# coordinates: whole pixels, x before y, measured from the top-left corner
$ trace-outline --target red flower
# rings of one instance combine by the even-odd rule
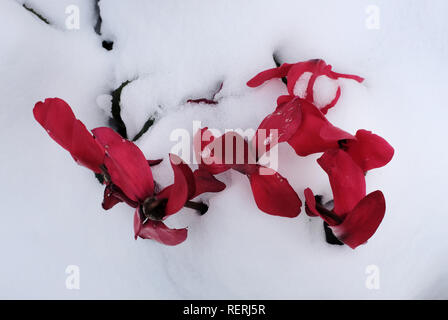
[[[155,240],[168,245],[175,245],[184,241],[187,236],[187,229],[169,229],[160,221],[181,210],[188,201],[199,194],[196,191],[196,182],[201,186],[198,188],[201,192],[220,191],[226,186],[212,176],[207,183],[197,179],[189,167],[185,164],[175,155],[169,155],[174,173],[174,183],[158,193],[154,193],[154,182],[149,164],[140,149],[133,143],[123,138],[113,130],[106,127],[93,129],[94,135],[106,150],[105,164],[112,183],[107,190],[112,192],[106,195],[102,207],[110,208],[121,200],[136,208],[134,220],[135,237]],[[131,200],[130,203],[126,198]]]
[[[259,209],[266,213],[273,215],[287,217],[296,217],[300,212],[302,203],[296,193],[285,178],[273,170],[257,164],[257,160],[255,154],[245,139],[235,132],[229,132],[217,138],[215,138],[207,128],[203,128],[196,134],[195,139],[196,155],[202,169],[207,170],[215,174],[221,172],[232,169],[246,175],[249,179],[255,201]],[[209,142],[204,142],[201,136],[206,136]]]
[[[280,78],[287,77],[287,87],[289,96],[283,96],[282,99],[290,99],[295,96],[294,89],[296,83],[304,73],[309,72],[311,73],[311,77],[308,82],[306,90],[305,99],[311,103],[314,103],[314,95],[313,90],[316,79],[320,76],[326,76],[332,79],[346,78],[361,82],[365,79],[355,75],[343,74],[337,73],[331,70],[332,66],[326,64],[324,60],[319,59],[315,59],[293,64],[284,63],[280,67],[267,70],[260,73],[246,83],[250,87],[258,87],[266,81],[275,78]],[[326,106],[320,110],[325,114],[332,107],[336,104],[341,94],[340,86],[338,89],[335,98]]]
[[[112,129],[104,127],[92,130],[93,136],[80,121],[76,119],[69,105],[62,100],[56,98],[37,103],[33,111],[36,119],[47,131],[52,138],[64,148],[69,151],[76,161],[104,177],[105,188],[103,204],[103,208],[108,210],[118,203],[124,202],[136,209],[134,218],[135,234],[143,238],[152,239],[168,245],[175,245],[184,241],[187,236],[187,229],[169,229],[160,220],[179,211],[184,205],[205,211],[206,205],[193,203],[187,204],[188,200],[204,192],[217,192],[224,189],[225,185],[207,172],[200,170],[193,173],[187,165],[182,163],[177,156],[171,155],[171,160],[175,176],[174,183],[156,195],[154,188],[154,182],[150,166],[158,163],[162,160],[146,160],[140,149],[133,143],[123,138]]]
[[[273,113],[267,116],[258,127],[254,143],[260,144],[259,137],[271,136],[271,130],[278,130],[278,141],[273,140],[269,140],[265,143],[267,151],[271,148],[278,142],[288,142],[294,149],[297,154],[301,156],[306,156],[315,153],[323,152],[327,150],[339,148],[339,140],[351,140],[356,139],[352,135],[332,125],[317,107],[305,100],[298,97],[296,97],[291,100],[280,104]]]
[[[103,164],[105,153],[104,149],[97,142],[81,121],[77,120],[70,107],[66,102],[58,98],[49,98],[42,102],[37,102],[33,110],[34,117],[55,141],[70,153],[77,163],[84,166],[97,173],[102,173],[101,165]]]
[[[369,131],[361,129],[356,132],[356,139],[342,142],[341,146],[352,158],[364,172],[376,168],[384,166],[391,160],[394,154],[394,149],[385,139]]]
[[[331,150],[324,153],[322,157],[318,159],[319,165],[325,170],[328,175],[333,194],[334,208],[330,211],[316,201],[312,191],[309,188],[305,190],[306,206],[306,211],[308,215],[315,216],[320,216],[330,227],[337,238],[341,241],[349,246],[353,249],[364,243],[375,233],[383,218],[385,213],[385,202],[384,197],[381,191],[375,191],[366,196],[366,190],[364,172],[348,153],[342,150]]]

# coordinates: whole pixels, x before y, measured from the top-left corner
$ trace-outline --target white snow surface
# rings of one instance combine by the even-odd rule
[[[446,140],[448,47],[448,2],[415,0],[225,1],[192,0],[188,1],[101,0],[99,4],[102,20],[101,36],[95,33],[96,14],[94,1],[56,0],[0,0],[0,132],[2,136],[0,159],[0,213],[0,298],[62,298],[212,299],[243,298],[295,299],[334,298],[377,299],[448,298],[448,210],[444,204],[448,185]],[[216,129],[256,128],[262,119],[274,109],[276,97],[286,92],[281,80],[273,80],[256,89],[246,87],[245,83],[258,72],[274,66],[273,53],[283,62],[295,62],[322,57],[338,72],[356,74],[367,78],[363,84],[341,79],[342,97],[327,116],[335,125],[353,133],[360,128],[371,130],[387,139],[395,149],[394,159],[386,167],[369,172],[367,178],[368,192],[381,189],[387,200],[386,216],[377,232],[367,244],[353,250],[345,246],[332,246],[325,242],[321,220],[302,214],[295,220],[270,216],[259,211],[254,203],[247,178],[235,172],[219,175],[228,186],[224,192],[202,196],[210,205],[209,213],[201,217],[187,208],[167,221],[170,226],[190,228],[188,240],[177,247],[167,247],[149,240],[133,240],[132,209],[121,203],[107,213],[101,209],[102,187],[88,170],[77,166],[66,152],[50,139],[32,116],[34,103],[47,97],[61,97],[69,103],[78,117],[90,128],[108,124],[110,92],[126,80],[133,80],[122,92],[122,115],[130,137],[135,136],[149,117],[156,116],[155,124],[136,142],[149,159],[164,158],[163,163],[153,169],[156,180],[163,186],[172,182],[172,173],[167,156],[176,142],[169,140],[173,129],[184,128],[191,132],[193,120]],[[315,161],[320,155],[299,158],[287,144],[279,146],[280,173],[286,177],[302,199],[306,186],[330,201],[331,191],[327,176]],[[318,104],[324,105],[335,91],[336,83],[323,78],[317,82],[315,90]],[[66,6],[79,5],[81,16],[81,30],[65,30]],[[80,290],[68,290],[65,283],[67,265],[80,266]],[[366,287],[366,267],[376,264],[380,271],[380,288],[374,291]],[[373,4],[380,8],[380,29],[366,29],[366,8]],[[222,82],[223,87],[216,97],[218,105],[190,104],[186,100],[212,96]],[[24,2],[50,21],[48,26],[21,6]],[[107,51],[101,47],[102,40],[114,40],[114,50]]]

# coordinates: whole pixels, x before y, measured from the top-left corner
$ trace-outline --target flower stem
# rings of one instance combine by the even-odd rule
[[[203,215],[208,211],[208,207],[205,203],[201,202],[187,201],[184,206],[185,207],[196,210],[201,214],[199,215]]]

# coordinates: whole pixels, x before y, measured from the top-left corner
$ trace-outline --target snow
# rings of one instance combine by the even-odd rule
[[[447,2],[442,0],[427,2],[419,0],[373,1],[380,10],[380,28],[372,30],[365,27],[367,2],[352,0],[336,1],[175,1],[111,0],[99,2],[102,20],[101,36],[95,33],[96,15],[94,1],[39,0],[27,1],[4,0],[0,2],[0,93],[3,103],[0,112],[0,132],[3,138],[0,160],[2,222],[0,226],[0,298],[161,298],[306,298],[347,298],[370,299],[448,298],[448,243],[445,238],[448,210],[443,206],[448,178],[445,168],[448,158],[445,139],[446,104],[445,100],[448,41]],[[245,86],[245,82],[260,71],[274,66],[273,53],[284,63],[323,57],[338,72],[356,74],[367,78],[363,84],[344,79],[334,82],[321,76],[316,83],[315,93],[318,105],[329,103],[339,83],[343,91],[339,103],[327,113],[331,123],[353,133],[363,127],[387,138],[397,152],[389,166],[369,172],[367,179],[368,192],[380,189],[386,196],[387,212],[382,225],[370,241],[354,251],[345,246],[331,246],[325,242],[321,221],[302,214],[296,219],[273,217],[260,212],[254,203],[247,178],[235,172],[219,175],[229,187],[219,194],[202,196],[210,205],[209,213],[201,217],[188,208],[168,220],[169,226],[189,227],[189,236],[186,242],[176,247],[165,247],[148,240],[133,240],[132,210],[122,204],[106,213],[101,208],[102,188],[90,172],[75,165],[70,156],[50,139],[32,117],[34,103],[47,97],[59,97],[69,102],[78,117],[90,128],[109,124],[111,91],[127,80],[133,81],[124,88],[121,96],[122,116],[130,137],[135,136],[151,116],[156,123],[136,142],[149,159],[165,158],[154,170],[155,179],[163,186],[173,181],[167,155],[177,142],[169,140],[173,130],[184,128],[192,135],[193,120],[218,130],[255,128],[274,109],[276,97],[287,92],[279,79],[254,89]],[[298,158],[288,145],[279,145],[279,172],[286,177],[302,199],[306,186],[330,201],[331,193],[327,177],[315,161],[320,155]],[[80,266],[81,290],[67,290],[65,269],[69,265]],[[80,30],[67,30],[65,8],[72,4],[80,6]],[[370,290],[365,285],[368,265],[377,265],[380,271],[380,290]],[[187,99],[210,98],[223,81],[223,89],[216,95],[217,105],[187,103]],[[48,26],[21,6],[24,2],[51,22]],[[114,40],[114,50],[106,51],[101,45],[103,40]]]

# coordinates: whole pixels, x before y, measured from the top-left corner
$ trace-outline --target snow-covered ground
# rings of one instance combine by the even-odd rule
[[[223,1],[191,0],[187,1],[101,0],[99,6],[102,22],[100,36],[95,31],[98,15],[95,0],[0,0],[0,132],[2,137],[0,157],[0,298],[211,298],[358,298],[362,299],[419,298],[448,298],[448,210],[444,205],[448,184],[446,139],[448,48],[448,2],[416,0]],[[167,155],[176,142],[169,141],[173,129],[184,128],[191,132],[194,119],[211,128],[255,128],[274,107],[276,97],[286,91],[280,80],[272,81],[256,89],[246,87],[245,82],[260,71],[274,66],[273,53],[283,62],[294,62],[323,57],[338,72],[357,74],[367,79],[363,84],[341,79],[342,95],[338,105],[327,116],[334,124],[353,133],[360,128],[372,130],[387,139],[395,148],[395,158],[386,167],[369,172],[367,179],[368,191],[381,189],[386,196],[387,212],[379,230],[367,244],[353,250],[345,246],[331,246],[325,242],[321,219],[311,219],[303,213],[296,220],[265,215],[256,208],[246,177],[235,173],[225,173],[219,177],[229,185],[224,192],[204,197],[210,202],[210,211],[201,218],[188,208],[168,221],[169,226],[189,226],[188,240],[177,247],[166,247],[149,240],[133,240],[132,209],[122,204],[107,213],[101,209],[102,187],[88,170],[75,165],[70,156],[48,137],[31,115],[34,103],[47,97],[59,97],[69,102],[78,117],[90,128],[108,124],[111,91],[130,79],[121,96],[122,116],[130,137],[136,136],[150,116],[156,118],[155,124],[136,142],[149,159],[164,157],[165,161],[154,169],[156,180],[164,186],[172,179]],[[300,159],[287,144],[279,147],[280,163],[279,172],[287,178],[303,200],[303,189],[308,187],[330,199],[331,193],[327,177],[315,161],[318,155]],[[80,290],[66,288],[66,268],[70,265],[80,266]],[[80,12],[80,29],[68,30],[66,7],[75,4]],[[218,105],[188,104],[186,100],[211,96],[223,82],[223,87],[216,97]],[[379,271],[380,288],[373,289],[365,284],[371,264]],[[323,103],[335,86],[324,79],[318,83],[318,96]],[[49,26],[23,7],[23,3],[47,19]],[[114,41],[113,50],[107,51],[102,46],[102,40]]]

